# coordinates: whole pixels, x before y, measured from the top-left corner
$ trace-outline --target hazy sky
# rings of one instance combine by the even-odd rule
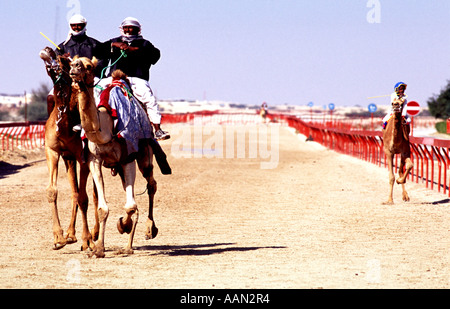
[[[161,50],[162,58],[151,70],[151,84],[159,99],[221,100],[254,105],[266,101],[269,105],[288,104],[305,105],[312,101],[317,108],[332,102],[337,106],[349,105],[388,104],[388,98],[368,100],[368,96],[390,94],[396,82],[402,81],[408,84],[409,100],[415,100],[425,106],[429,97],[440,92],[450,78],[450,0],[224,0],[129,0],[125,1],[103,0],[0,0],[2,40],[0,51],[1,93],[18,94],[38,88],[41,82],[51,84],[38,51],[51,44],[40,35],[40,30],[59,44],[65,39],[68,31],[67,17],[78,11],[88,19],[87,34],[103,42],[119,35],[118,26],[125,17],[132,16],[138,18],[142,25],[142,35]]]

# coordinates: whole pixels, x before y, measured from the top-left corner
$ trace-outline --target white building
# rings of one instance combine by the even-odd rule
[[[19,107],[26,102],[29,103],[31,102],[31,94],[26,94],[26,98],[25,95],[12,95],[4,94],[0,93],[0,105],[2,105],[10,107]]]

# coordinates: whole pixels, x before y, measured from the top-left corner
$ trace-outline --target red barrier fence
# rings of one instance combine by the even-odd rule
[[[374,131],[362,130],[345,122],[339,121],[316,123],[308,122],[294,116],[279,114],[269,114],[270,119],[296,129],[300,133],[308,137],[328,148],[344,154],[352,156],[380,166],[387,166],[386,159],[384,154],[382,136],[380,131]],[[422,182],[428,188],[434,189],[437,185],[437,191],[450,194],[450,182],[447,178],[447,172],[450,166],[450,140],[444,140],[425,137],[410,137],[412,156],[414,167],[409,177],[409,181]],[[16,147],[31,149],[44,146],[44,130],[45,122],[25,122],[21,123],[6,123],[0,124],[0,137],[2,145],[2,150],[12,150]],[[256,114],[223,114],[216,111],[202,111],[202,112],[178,114],[163,114],[163,123],[193,123],[198,120],[201,125],[212,123],[229,125],[255,123],[262,123],[261,119]],[[397,170],[399,163],[399,157],[397,156],[394,163]]]
[[[283,118],[290,127],[294,128],[300,133],[308,137],[328,148],[344,154],[352,156],[380,166],[387,166],[386,158],[384,154],[382,135],[380,131],[369,131],[335,128],[325,125],[308,123],[292,116],[288,116],[278,115],[279,118]],[[436,184],[439,192],[443,191],[444,195],[448,190],[450,196],[449,184],[447,181],[447,172],[450,165],[450,140],[445,140],[426,137],[412,137],[410,139],[411,150],[414,167],[408,179],[412,181],[425,183],[426,187],[433,189]],[[397,155],[394,162],[396,170],[398,170],[399,163],[399,155]]]
[[[0,123],[0,128],[1,150],[14,150],[15,146],[16,148],[33,149],[44,145],[44,130],[45,122],[19,122],[14,123]]]
[[[215,111],[204,111],[200,112],[181,114],[166,114],[162,115],[162,123],[184,123],[204,125],[212,124],[221,125],[236,125],[257,124],[263,122],[262,118],[257,114],[251,113],[222,113]]]

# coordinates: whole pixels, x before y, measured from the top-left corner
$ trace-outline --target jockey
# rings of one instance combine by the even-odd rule
[[[86,30],[87,20],[81,15],[77,14],[70,17],[69,24],[70,28],[66,40],[58,45],[59,48],[55,49],[56,55],[61,55],[68,54],[72,58],[77,55],[81,57],[87,57],[91,59],[94,55],[98,59],[98,63],[95,72],[97,77],[100,77],[101,70],[106,66],[107,62],[105,62],[101,56],[102,52],[101,43],[97,40],[86,35]],[[47,98],[47,103],[48,114],[49,116],[54,107],[55,101],[54,103],[53,88]]]
[[[393,101],[398,99],[402,101],[404,107],[406,103],[407,103],[407,97],[408,97],[405,93],[406,88],[407,86],[408,85],[402,82],[399,82],[395,84],[394,89],[394,93],[391,94],[391,107],[392,105]],[[387,123],[394,113],[394,112],[391,108],[391,110],[383,119],[382,123],[382,127],[383,129],[386,127]],[[403,108],[402,113],[402,116],[405,122],[405,124],[410,124],[411,120],[407,114],[406,115],[406,110],[407,109]]]
[[[268,106],[266,102],[263,102],[261,106],[261,109],[267,112]]]
[[[142,37],[141,32],[141,26],[138,20],[132,17],[129,17],[124,19],[119,28],[122,35],[105,42],[105,46],[110,46],[109,57],[113,62],[121,56],[121,50],[126,51],[126,56],[117,61],[110,69],[109,76],[116,70],[119,69],[127,75],[130,82],[133,94],[138,100],[146,106],[148,116],[155,129],[155,137],[158,141],[170,138],[169,134],[161,129],[160,125],[161,121],[161,115],[159,111],[157,103],[149,84],[150,72],[149,72],[151,65],[155,65],[160,58],[160,51],[150,42]],[[110,83],[112,79],[108,78],[100,82],[100,86]]]

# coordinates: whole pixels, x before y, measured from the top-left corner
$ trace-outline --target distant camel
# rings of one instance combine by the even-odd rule
[[[401,160],[399,168],[399,178],[397,179],[397,183],[402,185],[402,197],[403,201],[409,201],[410,199],[405,188],[406,179],[413,166],[410,156],[411,152],[409,138],[410,128],[402,115],[405,100],[397,99],[392,102],[393,112],[384,129],[382,130],[383,136],[384,151],[387,159],[389,174],[389,180],[390,188],[388,200],[385,204],[393,204],[393,188],[395,181],[395,177],[393,169],[393,161],[395,154],[401,154]],[[403,171],[404,167],[406,167],[405,173]]]
[[[267,113],[268,115],[267,108],[267,103],[265,102],[263,102],[259,111],[259,114],[263,123],[266,123],[267,121]]]
[[[73,131],[73,127],[80,123],[80,117],[75,98],[71,88],[72,80],[69,75],[70,65],[70,59],[63,56],[57,56],[51,48],[47,47],[40,52],[40,57],[45,61],[47,72],[54,84],[54,91],[55,105],[45,125],[45,151],[49,173],[49,184],[46,190],[48,201],[52,209],[54,242],[54,250],[60,249],[67,244],[78,242],[75,233],[75,225],[78,205],[82,212],[83,228],[82,237],[83,241],[82,251],[93,247],[92,237],[88,229],[87,218],[88,198],[86,192],[86,183],[89,173],[89,169],[84,157],[82,142],[79,133]],[[72,215],[66,237],[64,237],[58,214],[57,203],[57,196],[58,162],[60,157],[63,158],[72,192]],[[80,183],[78,188],[76,170],[77,160],[80,164]],[[94,239],[98,233],[98,222],[93,231]],[[96,195],[94,191],[94,203],[96,203]]]
[[[117,227],[120,233],[129,233],[128,245],[123,252],[128,253],[133,253],[132,245],[139,214],[137,205],[134,198],[134,186],[136,174],[136,160],[139,168],[147,182],[149,201],[149,211],[147,223],[146,238],[150,239],[155,238],[158,232],[153,217],[153,206],[154,198],[157,188],[157,184],[153,176],[153,151],[148,139],[139,139],[138,152],[129,153],[126,142],[115,131],[113,118],[110,110],[102,105],[98,109],[94,99],[93,87],[94,83],[94,69],[98,60],[83,57],[72,60],[70,74],[73,80],[72,89],[77,94],[82,126],[89,141],[90,156],[89,161],[91,171],[98,190],[98,211],[100,226],[99,238],[93,253],[98,257],[104,257],[104,246],[105,226],[109,211],[106,201],[102,175],[102,164],[117,171],[121,177],[123,188],[126,192],[127,199],[124,208],[127,216],[118,220]],[[129,95],[121,91],[129,91],[119,86],[113,86],[114,82],[118,85],[124,85],[127,76],[117,70],[113,75],[113,83],[109,89],[111,96],[114,94],[122,99]],[[142,109],[145,118],[141,118],[134,123],[145,123],[149,129],[147,133],[151,133],[151,125],[149,120],[141,106],[130,106],[136,102],[128,101],[128,108]]]

